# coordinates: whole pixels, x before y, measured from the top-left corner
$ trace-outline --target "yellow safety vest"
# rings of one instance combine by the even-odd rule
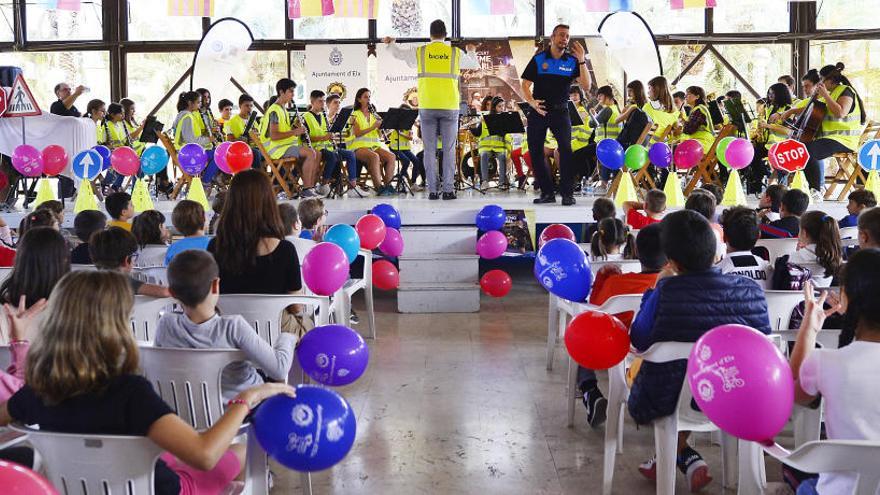
[[[460,101],[459,85],[460,63],[459,49],[446,44],[441,41],[435,41],[416,48],[419,104],[420,109],[453,110],[458,110]]]
[[[502,136],[496,135],[489,135],[488,127],[484,122],[481,126],[481,133],[478,140],[478,153],[491,152],[503,153],[507,151],[507,145],[506,141]]]
[[[545,137],[544,146],[551,149],[558,149],[558,143],[555,137],[550,129],[548,129]]]
[[[104,145],[109,144],[105,124],[103,121],[96,123],[96,138],[97,144]],[[109,122],[107,125],[109,126]]]
[[[400,132],[396,130],[392,130],[389,135],[390,141],[389,149],[392,151],[406,151],[411,150],[412,131],[404,131]]]
[[[237,114],[231,117],[223,126],[223,131],[225,135],[232,135],[236,139],[242,139],[247,124],[246,120]]]
[[[572,126],[571,143],[571,147],[573,152],[588,146],[592,132],[592,130],[589,125],[589,119],[586,118],[583,125]],[[586,114],[586,110],[581,106],[578,107],[582,114]]]
[[[127,146],[124,129],[123,131],[121,127],[122,122],[112,122],[108,120],[107,123],[107,130],[109,133],[109,140],[113,147]]]
[[[202,130],[204,129],[204,125],[197,110],[193,112],[190,112],[183,116],[177,123],[175,129],[175,135],[174,144],[179,148],[187,144],[183,139],[182,130],[184,121],[188,119],[191,121],[191,125],[194,135],[198,136],[202,135]]]
[[[281,158],[288,149],[292,146],[299,146],[299,136],[292,136],[278,141],[274,141],[269,138],[270,132],[270,122],[272,113],[277,116],[278,126],[278,131],[282,133],[292,131],[292,126],[289,113],[277,103],[276,103],[271,105],[261,121],[261,137],[269,155],[273,159]]]
[[[322,114],[315,116],[310,110],[302,114],[312,140],[312,145],[314,149],[319,150],[332,149],[332,145],[329,140],[321,141],[315,141],[314,138],[322,138],[328,135],[328,128],[327,123]]]
[[[788,139],[788,135],[779,134],[769,129],[762,129],[762,135],[765,140],[765,147],[768,149],[775,144]],[[770,116],[772,115],[771,110],[772,110],[769,106],[764,109],[763,116],[764,122],[769,123]],[[786,105],[775,110],[780,113],[787,111],[790,107]]]
[[[708,107],[704,105],[699,105],[693,109],[692,112],[698,111],[704,114],[706,122],[693,134],[682,134],[681,140],[695,139],[701,143],[704,153],[709,151],[715,139],[713,131],[714,127]]]
[[[850,150],[855,151],[858,147],[860,137],[863,127],[860,120],[860,109],[858,98],[853,98],[853,103],[850,112],[841,118],[836,118],[829,110],[821,124],[819,132],[817,137],[836,141],[844,145]],[[830,98],[836,101],[849,86],[840,84],[830,92]]]
[[[605,139],[617,139],[621,129],[619,125],[614,123],[620,114],[619,109],[614,105],[607,107],[611,109],[611,115],[607,123],[596,128],[596,143],[600,142]]]
[[[355,136],[353,128],[352,130],[352,139],[348,149],[355,150],[363,148],[372,149],[383,147],[383,143],[381,142],[378,129],[375,129],[359,137]],[[353,112],[358,127],[362,130],[370,127],[374,125],[377,119],[371,114],[366,117],[362,111],[358,109]]]
[[[676,123],[678,119],[679,113],[678,111],[668,112],[654,108],[651,102],[646,102],[642,109],[657,126],[655,133],[651,135],[650,143],[654,143],[657,142],[655,135],[663,134],[666,129]]]

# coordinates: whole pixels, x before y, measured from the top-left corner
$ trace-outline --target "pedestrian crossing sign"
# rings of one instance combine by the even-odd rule
[[[22,75],[20,73],[16,78],[9,94],[6,111],[2,117],[15,117],[38,116],[42,113],[38,105]]]

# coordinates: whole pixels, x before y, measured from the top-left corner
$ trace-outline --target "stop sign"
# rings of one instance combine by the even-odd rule
[[[809,158],[809,154],[805,144],[795,140],[789,139],[773,145],[768,152],[768,160],[772,167],[781,170],[789,172],[793,172],[804,169]]]
[[[0,117],[5,113],[7,109],[8,97],[5,88],[0,87]]]

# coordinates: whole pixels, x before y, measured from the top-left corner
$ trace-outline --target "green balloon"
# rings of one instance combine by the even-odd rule
[[[730,168],[726,158],[726,151],[730,143],[737,139],[731,135],[720,140],[716,148],[716,157],[718,161],[726,167]]]
[[[643,145],[635,144],[628,147],[625,153],[625,158],[624,163],[627,168],[634,171],[641,169],[648,161],[648,150]]]

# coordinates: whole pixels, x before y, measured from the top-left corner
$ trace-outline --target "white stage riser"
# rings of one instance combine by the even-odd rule
[[[451,283],[477,283],[479,272],[479,255],[424,255],[422,256],[402,256],[398,259],[399,265],[401,284],[415,284],[436,283],[440,284]]]
[[[413,227],[403,226],[401,232],[404,242],[404,252],[407,256],[450,254],[450,255],[475,254],[476,250],[476,240],[477,230],[475,226],[465,226],[461,227],[451,226],[435,226]]]
[[[398,303],[398,311],[402,313],[465,313],[480,312],[480,290],[478,284],[448,284],[440,287],[410,286],[401,285],[397,293]]]

